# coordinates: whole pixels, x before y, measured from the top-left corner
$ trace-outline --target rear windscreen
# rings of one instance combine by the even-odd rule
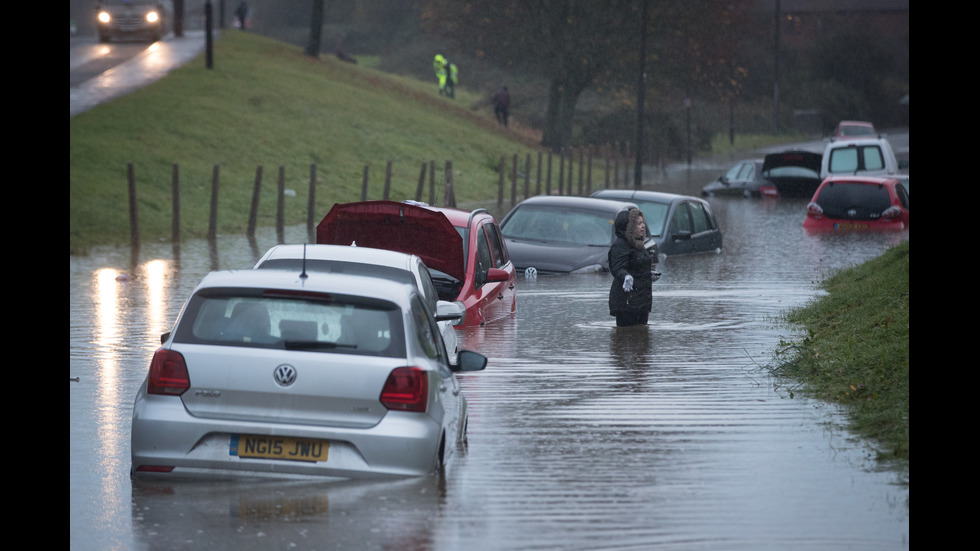
[[[875,185],[841,182],[831,185],[825,185],[817,199],[817,203],[821,208],[825,216],[837,219],[851,219],[874,220],[878,219],[883,211],[891,206],[890,193],[886,187]]]
[[[382,301],[362,301],[327,295],[303,297],[275,296],[258,294],[211,291],[192,297],[176,331],[175,341],[185,343],[297,350],[392,357],[400,357],[405,355],[401,310],[396,305]]]

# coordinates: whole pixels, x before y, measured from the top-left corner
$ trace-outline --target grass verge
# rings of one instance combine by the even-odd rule
[[[213,69],[207,70],[203,54],[155,83],[70,118],[70,254],[83,254],[94,245],[129,243],[127,164],[133,163],[141,238],[145,241],[171,238],[172,182],[176,164],[180,185],[181,229],[183,238],[206,237],[213,167],[219,166],[218,233],[245,233],[257,169],[263,166],[259,225],[270,226],[276,221],[278,174],[282,166],[286,189],[296,191],[285,199],[286,224],[305,224],[308,183],[314,164],[317,183],[316,209],[325,214],[334,203],[359,200],[365,166],[369,169],[368,199],[381,199],[388,160],[392,162],[390,198],[400,200],[414,197],[423,162],[434,161],[440,202],[445,162],[452,159],[455,195],[459,201],[496,200],[499,158],[537,152],[536,138],[514,125],[509,129],[497,125],[489,108],[474,111],[466,106],[480,104],[476,96],[458,88],[455,101],[438,95],[434,81],[422,82],[339,61],[329,55],[317,60],[303,55],[300,48],[250,33],[226,32],[214,43]]]
[[[909,456],[909,242],[905,241],[873,260],[836,274],[822,284],[828,294],[806,306],[787,313],[787,321],[804,326],[807,334],[803,341],[781,343],[771,370],[779,379],[796,381],[789,392],[799,389],[812,396],[845,405],[850,412],[851,428],[857,433],[871,438],[880,444],[880,459],[908,462]]]

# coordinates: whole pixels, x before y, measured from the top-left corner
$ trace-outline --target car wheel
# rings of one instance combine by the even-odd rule
[[[443,433],[440,443],[437,455],[435,467],[436,470],[440,470],[445,467],[446,447],[445,434]]]
[[[753,197],[753,194],[751,190],[747,189],[746,189],[744,190],[743,191],[743,195],[745,198],[749,198]]]

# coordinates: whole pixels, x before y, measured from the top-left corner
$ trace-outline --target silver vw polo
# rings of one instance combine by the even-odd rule
[[[164,335],[135,401],[132,425],[132,472],[135,477],[246,478],[252,476],[319,476],[347,478],[424,475],[445,464],[459,443],[465,439],[468,409],[453,371],[478,371],[486,366],[486,357],[470,351],[460,351],[457,364],[451,365],[436,323],[417,287],[374,277],[281,270],[216,271],[203,279],[184,306],[172,331]]]

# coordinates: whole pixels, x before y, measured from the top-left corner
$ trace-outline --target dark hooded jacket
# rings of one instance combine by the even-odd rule
[[[611,246],[608,254],[609,268],[614,278],[610,291],[609,300],[610,315],[614,315],[632,312],[650,312],[652,307],[652,282],[651,271],[655,260],[650,252],[645,249],[643,237],[632,239],[628,237],[634,234],[637,220],[642,214],[637,208],[631,208],[618,213],[615,222],[616,239]],[[634,280],[632,292],[626,292],[622,289],[625,275],[632,275]]]

